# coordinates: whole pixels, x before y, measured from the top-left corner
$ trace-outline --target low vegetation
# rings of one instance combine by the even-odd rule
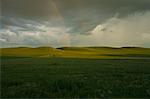
[[[129,47],[120,48],[102,47],[70,47],[56,48],[58,49],[48,47],[30,48],[21,47],[19,48],[7,48],[1,49],[1,53],[0,55],[3,56],[27,57],[53,57],[76,58],[92,58],[96,59],[113,58],[149,58],[150,56],[150,49],[148,48]]]
[[[1,98],[149,98],[150,96],[150,49],[146,48],[111,48],[105,47],[101,48],[97,47],[87,47],[83,48],[77,47],[72,47],[56,48],[42,47],[40,48],[6,48],[1,50]]]
[[[6,57],[2,57],[1,61],[2,61],[1,67],[2,71],[1,70],[2,77],[1,81],[2,89],[1,88],[2,94],[1,98],[98,98],[102,97],[125,98],[146,98],[150,97],[150,63],[149,59],[100,59],[102,60],[94,59],[82,59],[60,58],[30,58]]]

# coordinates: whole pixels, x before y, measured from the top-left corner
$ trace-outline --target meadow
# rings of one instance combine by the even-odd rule
[[[131,47],[116,48],[110,47],[65,47],[59,48],[43,47],[33,48],[23,47],[20,47],[16,48],[4,48],[0,50],[1,52],[0,56],[23,57],[54,57],[71,58],[77,58],[100,59],[132,59],[139,58],[141,59],[146,58],[150,58],[150,48]]]
[[[4,53],[4,50],[1,55],[1,98],[150,98],[150,64],[149,53],[146,54],[146,50],[148,53],[148,49],[141,49],[145,51],[140,51],[136,50],[133,55],[129,49],[127,55],[120,52],[109,52],[112,53],[119,53],[117,57],[115,56],[116,54],[111,55],[104,58],[99,58],[97,57],[93,58],[86,57],[88,58],[80,57],[75,58],[73,57],[57,57],[58,53],[54,55],[48,56],[46,51],[40,51],[43,53],[41,58],[41,53],[37,53],[33,50],[32,56],[20,56],[20,53],[29,53],[29,51],[19,52],[14,54],[14,50],[7,52],[11,49],[7,49]],[[78,55],[77,52],[72,52],[70,51],[75,49],[68,49],[64,48],[70,52],[69,53],[74,53],[74,55]],[[91,52],[89,51],[90,55],[97,55],[93,53],[103,53],[101,52]],[[41,49],[33,49],[38,51]],[[84,52],[87,53],[84,48]],[[60,50],[59,48],[55,50]],[[90,49],[91,51],[95,49]],[[107,50],[102,50],[107,52]],[[62,56],[65,54],[61,54]],[[80,51],[81,53],[81,48]],[[116,49],[119,50],[121,49]]]

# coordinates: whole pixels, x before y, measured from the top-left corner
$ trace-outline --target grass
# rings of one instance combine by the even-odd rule
[[[150,96],[150,48],[126,47],[121,48],[101,47],[67,47],[57,48],[45,47],[33,48],[21,47],[19,48],[5,48],[1,49],[1,54],[0,52],[1,60],[1,98],[149,98]]]
[[[72,58],[87,58],[98,59],[119,58],[119,59],[122,58],[150,58],[150,48],[146,48],[130,47],[119,48],[103,47],[71,47],[55,48],[47,47],[31,48],[22,47],[18,48],[5,48],[1,49],[1,53],[0,56],[5,56],[22,57],[55,57]]]
[[[39,57],[10,57],[6,56],[1,58],[1,88],[1,98],[102,98],[150,98],[150,60],[148,59],[90,59],[61,58],[51,57],[47,57],[43,58]]]

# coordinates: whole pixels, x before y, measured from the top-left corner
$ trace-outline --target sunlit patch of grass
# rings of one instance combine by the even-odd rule
[[[84,58],[101,59],[105,59],[112,58],[110,59],[117,58],[150,58],[150,49],[148,48],[142,48],[130,47],[120,48],[102,47],[66,47],[55,49],[56,48],[44,47],[40,47],[38,48],[7,48],[1,49],[1,56],[25,57],[44,57],[42,58],[51,57],[57,57],[74,58]]]

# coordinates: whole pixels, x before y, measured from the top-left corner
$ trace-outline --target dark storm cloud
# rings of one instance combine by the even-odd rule
[[[75,32],[74,31],[78,33],[80,32],[82,33],[90,30],[98,24],[99,24],[114,16],[116,14],[118,14],[118,17],[123,17],[132,13],[140,11],[146,11],[150,9],[150,1],[148,0],[61,0],[63,2],[59,2],[60,0],[56,0],[58,5],[59,5],[60,10],[63,16],[66,16],[65,19],[66,24],[69,26],[71,25],[74,26],[73,30],[71,31]],[[79,29],[80,27],[80,31]]]
[[[43,18],[51,17],[54,16],[50,14],[52,13],[51,3],[50,1],[52,0],[2,0],[2,12],[3,16],[17,16],[27,18],[37,18],[35,17],[40,18],[40,17]]]
[[[109,18],[113,16],[117,13],[119,14],[119,17],[123,17],[131,13],[138,12],[136,11],[141,11],[150,10],[150,0],[1,0],[2,5],[1,6],[2,12],[2,16],[7,17],[19,17],[34,20],[38,19],[39,20],[53,20],[58,17],[58,13],[60,14],[64,21],[66,26],[71,26],[73,27],[71,31],[70,32],[80,33],[88,31],[94,27],[98,24],[103,22]],[[55,3],[56,7],[57,8],[54,7],[53,3]],[[60,12],[56,12],[56,9],[59,11]],[[2,23],[5,24],[5,23],[6,22]],[[9,24],[8,21],[7,24]],[[12,24],[12,23],[13,22],[9,23]]]
[[[109,38],[115,38],[113,44],[115,44],[116,36],[115,32],[119,33],[121,28],[123,31],[129,30],[128,33],[122,32],[128,35],[127,37],[131,36],[130,41],[135,34],[134,33],[141,31],[140,37],[146,32],[144,35],[146,41],[142,44],[147,44],[150,35],[148,31],[150,11],[150,0],[0,0],[0,35],[1,36],[2,34],[3,38],[0,37],[0,41],[5,42],[5,38],[7,38],[14,42],[20,41],[24,44],[28,44],[34,45],[36,43],[37,46],[41,41],[44,45],[47,41],[54,42],[53,45],[57,46],[62,44],[60,44],[65,38],[69,39],[77,37],[73,42],[80,41],[77,43],[82,44],[82,42],[87,42],[87,46],[91,41],[91,45],[96,44],[102,41],[99,41],[99,32],[105,32],[103,39],[104,44],[108,41],[107,38],[111,35],[115,35]],[[137,25],[135,19],[137,18],[141,27],[138,28],[138,31],[134,31]],[[129,27],[124,26],[124,22],[129,21]],[[114,17],[118,20],[110,20],[114,18]],[[86,36],[90,38],[88,42]],[[119,40],[116,41],[119,41],[121,37],[117,36]],[[106,38],[106,35],[109,31],[109,34]],[[94,31],[95,34],[92,34],[92,31]],[[102,28],[101,25],[106,26]],[[58,44],[57,42],[57,41],[61,40]],[[131,43],[129,40],[127,44]],[[130,29],[131,26],[134,30]],[[112,25],[108,27],[107,25]],[[98,39],[93,39],[96,37]],[[136,41],[141,40],[141,38]],[[129,34],[133,34],[133,35],[129,35]],[[31,41],[36,41],[34,42]]]

